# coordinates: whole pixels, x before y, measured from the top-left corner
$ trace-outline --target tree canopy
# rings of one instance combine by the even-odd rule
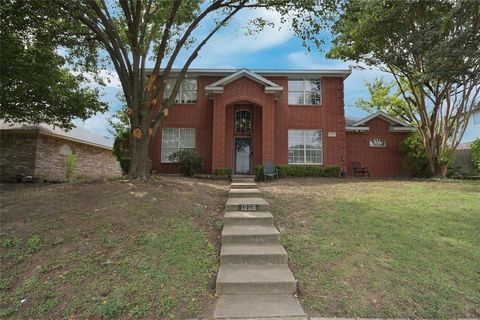
[[[445,176],[448,159],[462,138],[469,117],[479,102],[480,68],[480,2],[463,0],[457,1],[439,0],[401,1],[392,0],[378,1],[353,0],[344,3],[332,28],[334,36],[333,44],[328,57],[361,62],[369,66],[375,66],[392,74],[405,102],[406,110],[405,114],[417,127],[427,154],[431,171],[435,176]]]
[[[169,108],[173,106],[186,72],[201,50],[220,29],[226,25],[242,10],[249,8],[265,8],[281,12],[283,22],[289,18],[293,30],[301,36],[306,23],[311,25],[314,30],[319,30],[325,25],[323,15],[337,0],[211,0],[207,1],[187,0],[158,1],[154,0],[87,0],[83,1],[53,0],[48,4],[54,6],[65,18],[75,23],[81,23],[93,36],[95,46],[109,61],[119,77],[126,102],[130,125],[131,164],[128,175],[133,178],[147,178],[149,171],[149,144],[163,121],[168,116]],[[250,32],[255,32],[272,24],[262,18],[254,18],[248,23]],[[167,79],[175,78],[173,87],[165,93]],[[180,65],[180,70],[172,78],[172,69],[174,65]],[[186,56],[185,61],[179,62],[182,53]],[[147,60],[151,60],[152,68],[147,68]],[[323,40],[316,38],[314,42],[319,45]]]
[[[8,122],[33,123],[47,123],[64,128],[71,128],[73,119],[78,118],[84,120],[89,118],[97,112],[103,112],[107,110],[107,105],[99,101],[99,92],[84,85],[84,77],[81,72],[76,75],[72,72],[74,68],[61,53],[62,47],[68,46],[72,52],[84,52],[83,70],[93,70],[91,60],[96,58],[89,55],[86,47],[85,36],[80,36],[82,30],[80,24],[73,24],[64,20],[54,8],[41,1],[9,0],[3,0],[1,4],[1,16],[2,20],[0,38],[1,45],[0,66],[0,118]]]

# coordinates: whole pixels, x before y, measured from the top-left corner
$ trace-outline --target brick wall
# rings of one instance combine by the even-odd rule
[[[402,161],[403,157],[399,149],[402,141],[407,137],[408,133],[398,132],[389,132],[390,123],[378,117],[369,121],[364,125],[369,127],[369,131],[363,132],[347,132],[346,138],[348,170],[347,172],[350,177],[353,173],[351,162],[358,161],[363,166],[367,166],[371,175],[377,177],[384,177],[405,176],[409,173],[402,167]],[[370,147],[369,142],[371,138],[381,138],[386,140],[386,148]]]
[[[66,156],[60,153],[60,148],[66,144],[73,148],[78,157],[74,174],[75,178],[95,179],[106,177],[115,177],[121,175],[121,170],[111,150],[74,142],[50,136],[40,135],[38,139],[37,144],[35,167],[35,176],[46,180],[59,181],[64,180],[66,171],[65,162]]]
[[[270,77],[268,78],[285,88],[277,101],[272,94],[266,94],[262,85],[246,77],[238,79],[226,85],[222,94],[214,94],[214,99],[208,99],[204,90],[205,86],[216,81],[221,77],[199,76],[197,80],[198,91],[196,104],[185,105],[179,104],[172,107],[168,116],[152,141],[150,156],[153,170],[164,173],[178,173],[178,168],[175,164],[160,163],[162,127],[196,128],[196,152],[206,157],[203,172],[209,173],[216,168],[226,167],[233,168],[234,164],[234,112],[240,108],[245,108],[253,111],[253,129],[252,140],[254,153],[252,161],[252,171],[256,164],[271,160],[279,164],[288,164],[288,129],[321,129],[323,134],[324,165],[340,165],[346,171],[346,142],[343,97],[343,78],[322,78],[322,106],[288,106],[288,77]],[[329,137],[328,132],[333,132],[336,137]]]
[[[35,153],[38,133],[34,132],[29,132],[27,133],[2,131],[0,135],[0,180],[5,181],[9,181],[17,175],[17,174],[34,175],[35,167]]]

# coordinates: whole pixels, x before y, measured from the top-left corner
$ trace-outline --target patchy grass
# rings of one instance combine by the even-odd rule
[[[292,268],[299,282],[300,297],[305,308],[310,314],[328,316],[396,318],[394,317],[432,318],[480,317],[480,183],[473,181],[442,181],[346,180],[305,178],[282,180],[278,183],[261,184],[261,188],[266,200],[270,201],[277,225],[282,232],[281,240],[289,252]]]
[[[0,318],[87,319],[180,319],[209,316],[214,298],[214,276],[218,266],[219,231],[217,226],[226,198],[226,182],[166,177],[159,177],[145,184],[118,181],[89,184],[85,183],[48,185],[2,185],[0,255],[2,270],[0,281]]]

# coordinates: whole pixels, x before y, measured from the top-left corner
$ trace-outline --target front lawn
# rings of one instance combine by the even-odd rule
[[[200,318],[209,315],[214,301],[214,274],[217,270],[218,238],[221,215],[226,199],[227,182],[220,182],[169,177],[158,177],[147,183],[114,182],[43,185],[1,185],[1,243],[0,318],[31,319],[129,319],[133,318],[172,319]]]
[[[281,180],[277,183],[262,184],[261,189],[266,200],[270,202],[283,244],[288,249],[291,266],[299,282],[300,298],[307,312],[318,316],[444,318],[480,316],[480,183],[476,181],[469,182],[455,181],[405,181],[387,180],[302,178]]]

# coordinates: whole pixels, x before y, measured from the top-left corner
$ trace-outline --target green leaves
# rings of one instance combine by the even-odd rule
[[[72,38],[66,34],[67,30],[73,32],[74,27],[59,19],[58,14],[53,10],[34,1],[10,0],[2,5],[2,19],[8,23],[3,24],[0,39],[2,46],[0,65],[0,100],[1,106],[0,117],[8,122],[38,123],[43,122],[65,128],[71,128],[73,119],[78,118],[85,120],[97,113],[107,111],[107,105],[98,101],[99,91],[84,86],[82,82],[84,78],[82,74],[74,75],[67,67],[68,60],[62,56],[64,50],[59,47],[63,45],[70,45],[75,48]],[[75,40],[82,41],[82,36]]]

